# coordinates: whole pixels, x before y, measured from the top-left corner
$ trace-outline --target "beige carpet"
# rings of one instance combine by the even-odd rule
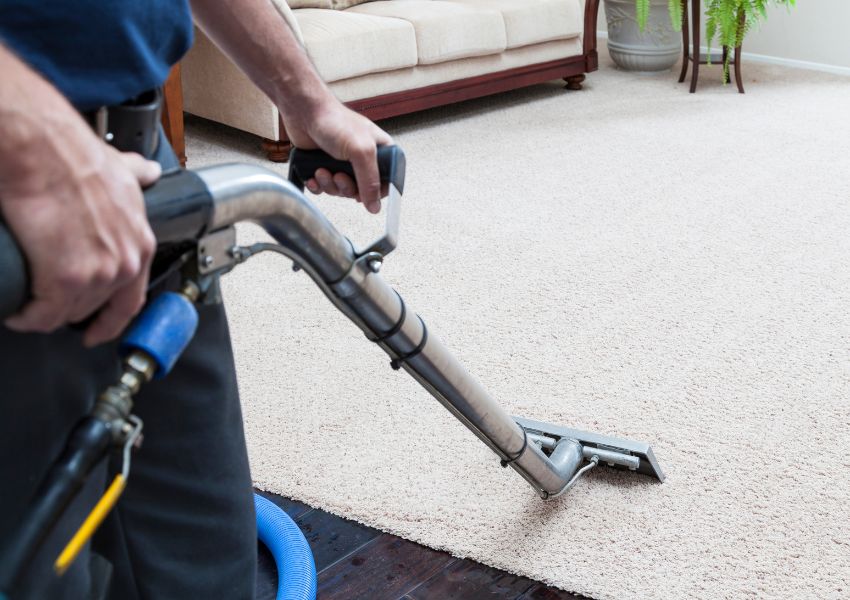
[[[226,281],[254,478],[259,486],[425,544],[596,598],[849,598],[850,587],[850,79],[747,63],[746,96],[720,85],[716,67],[693,96],[669,74],[648,76],[618,72],[605,60],[581,92],[565,92],[555,83],[384,123],[406,151],[409,167],[400,248],[386,263],[384,274],[494,395],[515,414],[650,442],[669,477],[665,484],[599,469],[563,498],[546,503],[406,375],[391,371],[386,357],[331,307],[305,275],[292,273],[283,258],[259,258]],[[256,138],[197,120],[189,125],[190,166],[237,160],[264,163]],[[318,201],[341,230],[364,242],[380,229],[380,222],[349,202],[329,198]]]

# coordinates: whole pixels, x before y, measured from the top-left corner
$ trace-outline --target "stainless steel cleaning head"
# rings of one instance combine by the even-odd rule
[[[633,471],[664,481],[665,476],[657,461],[649,444],[570,428],[514,416],[515,421],[525,430],[531,440],[545,450],[553,450],[562,439],[575,440],[581,445],[583,458],[590,461],[594,456],[598,457],[598,464],[615,468]]]

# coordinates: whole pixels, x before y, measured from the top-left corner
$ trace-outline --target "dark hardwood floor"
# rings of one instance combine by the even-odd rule
[[[433,550],[274,494],[258,492],[286,511],[298,524],[311,546],[318,575],[318,600],[578,600],[582,598],[544,585],[527,578],[517,576],[465,559],[457,559],[446,553]],[[274,600],[277,587],[277,574],[273,558],[261,543],[258,548],[257,600]]]

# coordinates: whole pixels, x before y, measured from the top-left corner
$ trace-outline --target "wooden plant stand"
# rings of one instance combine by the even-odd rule
[[[701,0],[691,0],[693,33],[692,38],[692,51],[689,47],[689,28],[687,0],[681,0],[682,12],[683,59],[679,82],[683,82],[686,76],[689,62],[693,63],[691,79],[690,93],[695,93],[699,75],[699,68],[700,64],[719,63],[724,64],[724,83],[728,83],[729,74],[725,69],[725,64],[729,49],[726,45],[722,47],[722,54],[707,56],[700,55],[701,27]],[[741,45],[734,49],[733,63],[736,82],[739,93],[745,93],[742,81],[741,68]],[[739,13],[739,30],[743,28],[745,23],[745,15],[742,9]]]

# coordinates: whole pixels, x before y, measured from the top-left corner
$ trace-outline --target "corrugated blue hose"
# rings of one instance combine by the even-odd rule
[[[268,548],[275,560],[278,572],[278,585],[277,600],[316,600],[316,568],[309,544],[298,526],[283,510],[267,499],[256,494],[254,496],[256,512],[258,538]]]

